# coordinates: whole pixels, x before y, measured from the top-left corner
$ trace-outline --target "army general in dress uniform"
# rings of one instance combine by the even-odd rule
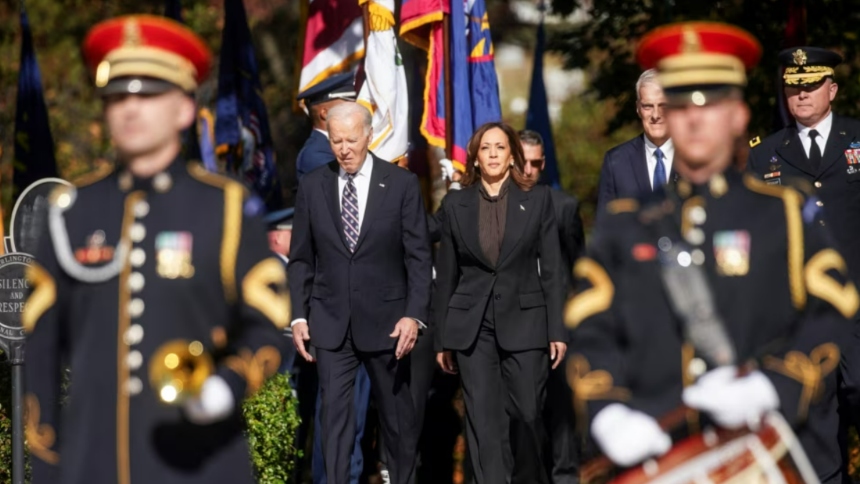
[[[629,466],[666,452],[673,443],[657,420],[685,404],[699,412],[689,411],[680,434],[691,434],[711,422],[725,428],[739,428],[777,408],[792,425],[822,482],[840,481],[841,461],[837,443],[836,374],[842,345],[852,328],[848,320],[858,308],[858,296],[841,255],[827,244],[817,226],[816,205],[792,188],[768,185],[750,174],[743,175],[731,169],[734,143],[745,131],[750,112],[742,98],[746,72],[760,57],[760,44],[745,31],[720,23],[674,24],[652,32],[642,40],[637,57],[644,68],[657,67],[669,103],[666,116],[675,145],[675,166],[681,178],[677,185],[639,199],[623,199],[607,204],[607,216],[599,222],[589,256],[577,262],[574,271],[580,282],[580,291],[567,307],[566,322],[574,331],[566,375],[574,390],[576,410],[590,417],[589,431],[602,450],[616,465]],[[704,329],[707,339],[694,336]]]
[[[195,105],[191,95],[209,70],[210,53],[201,40],[183,26],[161,17],[133,16],[109,20],[91,29],[82,48],[104,103],[104,114],[118,158],[118,168],[94,175],[73,189],[53,193],[48,220],[29,277],[33,286],[23,318],[28,337],[26,374],[27,438],[33,457],[33,483],[106,484],[253,483],[253,475],[241,420],[241,402],[277,370],[287,341],[280,332],[290,318],[284,267],[268,250],[263,222],[245,215],[246,190],[239,182],[207,172],[197,164],[182,160],[180,133],[194,121]],[[165,343],[180,340],[192,355],[212,354],[213,370],[203,374],[201,389],[184,397],[178,385],[160,387],[149,382],[161,360],[153,356]],[[70,367],[71,379],[67,400],[61,403],[61,372]],[[168,369],[179,360],[163,359]]]

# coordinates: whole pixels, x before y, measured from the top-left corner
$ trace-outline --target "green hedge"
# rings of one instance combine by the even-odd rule
[[[294,441],[298,428],[297,402],[290,387],[287,375],[277,375],[268,381],[253,398],[246,400],[243,407],[243,413],[247,422],[248,438],[258,483],[263,484],[285,484],[292,473],[297,453]],[[11,484],[11,464],[12,460],[11,439],[11,376],[10,367],[0,352],[0,484]],[[29,465],[27,468],[27,482],[29,482]]]

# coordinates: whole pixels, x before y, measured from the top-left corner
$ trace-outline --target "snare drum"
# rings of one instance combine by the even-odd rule
[[[733,431],[719,430],[708,430],[679,442],[666,454],[633,468],[618,470],[605,457],[590,462],[583,467],[582,480],[584,484],[612,483],[617,484],[685,484],[724,483],[813,484],[819,482],[815,472],[794,433],[780,414],[773,412],[765,415],[758,429],[745,429]]]

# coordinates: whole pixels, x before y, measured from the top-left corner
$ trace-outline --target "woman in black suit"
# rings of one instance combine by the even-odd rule
[[[522,173],[525,161],[517,133],[504,123],[488,123],[477,130],[469,141],[467,169],[461,182],[463,190],[448,193],[442,203],[441,245],[436,263],[437,287],[434,304],[439,326],[436,332],[437,360],[444,371],[461,374],[466,410],[466,435],[477,484],[495,484],[511,482],[547,482],[542,456],[544,433],[541,417],[548,372],[563,360],[566,348],[562,317],[563,280],[559,271],[560,253],[557,227],[548,187],[532,185]]]

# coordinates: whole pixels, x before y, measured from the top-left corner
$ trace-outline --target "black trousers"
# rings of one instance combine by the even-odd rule
[[[548,482],[543,459],[543,448],[546,435],[542,415],[549,367],[548,348],[508,353],[498,345],[493,322],[488,318],[483,322],[475,342],[467,351],[456,351],[457,363],[462,380],[466,415],[466,438],[476,484],[526,483],[531,484]]]
[[[321,411],[323,455],[328,483],[349,483],[350,459],[354,444],[355,433],[353,395],[354,381],[359,365],[364,365],[371,379],[371,393],[378,409],[382,443],[381,460],[387,465],[392,484],[406,484],[410,482],[414,473],[418,430],[415,418],[415,408],[410,390],[410,355],[397,361],[393,351],[366,353],[355,348],[350,328],[347,333],[344,343],[336,350],[317,349],[317,361],[322,402]]]
[[[550,370],[547,385],[547,400],[544,412],[544,416],[549,436],[550,450],[547,465],[552,484],[577,484],[579,480],[579,469],[581,454],[582,438],[575,432],[575,414],[573,408],[572,393],[566,379],[565,368],[563,364],[554,370]]]

